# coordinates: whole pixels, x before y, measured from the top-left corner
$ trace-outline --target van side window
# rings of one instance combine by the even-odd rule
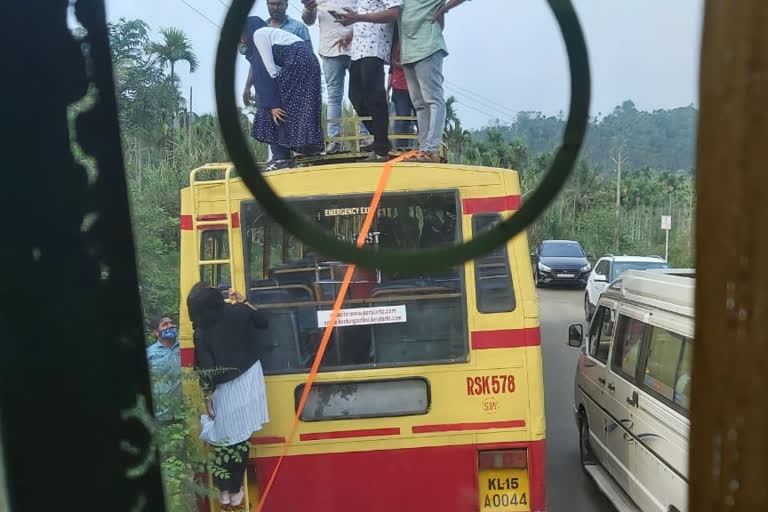
[[[589,336],[590,355],[594,358],[603,363],[607,363],[612,333],[613,333],[615,311],[605,306],[600,306],[595,314],[595,318],[591,325]]]
[[[638,360],[643,341],[648,325],[639,320],[622,315],[619,318],[616,339],[614,346],[611,369],[634,381],[636,374]]]
[[[692,343],[682,336],[658,327],[653,327],[651,337],[649,352],[644,374],[644,385],[668,400],[673,401],[686,408],[689,404],[690,390],[690,379],[692,348]]]
[[[604,261],[600,262],[595,270],[595,273],[604,276],[610,280],[609,272],[610,262],[607,260],[602,260]]]
[[[516,306],[515,296],[510,268],[508,252],[506,244],[499,247],[487,255],[476,258],[474,261],[477,309],[481,313],[497,313],[514,311]],[[475,214],[472,219],[472,225],[473,235],[476,236],[498,224],[502,219],[499,214]]]

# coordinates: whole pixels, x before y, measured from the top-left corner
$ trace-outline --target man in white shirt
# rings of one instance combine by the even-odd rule
[[[365,123],[368,129],[374,136],[373,151],[369,157],[368,161],[388,161],[391,147],[389,140],[389,108],[386,92],[384,66],[389,63],[393,36],[394,24],[399,18],[403,0],[357,0],[356,11],[346,10],[338,16],[338,22],[345,27],[354,25],[352,35],[348,35],[340,41],[341,48],[350,47],[351,58],[349,98],[359,116],[364,117],[371,116],[373,120]]]
[[[331,12],[344,13],[346,8],[352,10],[356,8],[357,0],[302,0],[304,7],[302,19],[306,25],[311,26],[317,21],[319,28],[319,47],[318,52],[321,57],[325,77],[327,96],[327,119],[340,119],[342,115],[342,106],[344,95],[344,83],[351,63],[349,50],[341,48],[337,43],[351,33],[353,29],[344,27],[336,21]],[[341,123],[337,121],[328,121],[327,137],[337,137],[341,135]],[[342,149],[342,145],[335,141],[329,143],[326,149],[327,154],[339,153]]]

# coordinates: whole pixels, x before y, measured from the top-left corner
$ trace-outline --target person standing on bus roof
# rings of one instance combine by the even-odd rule
[[[304,7],[301,19],[310,27],[317,21],[319,28],[319,47],[318,52],[322,60],[326,86],[327,98],[327,119],[341,119],[343,112],[342,107],[344,95],[345,78],[350,66],[350,52],[336,44],[338,40],[349,34],[352,30],[344,27],[337,23],[331,12],[342,12],[347,8],[352,9],[356,8],[357,0],[302,0]],[[327,137],[337,137],[341,135],[341,123],[337,121],[328,121]],[[334,141],[329,143],[326,149],[326,154],[336,154],[343,150],[341,142]],[[365,126],[361,123],[361,135],[368,135]]]
[[[219,290],[201,282],[192,287],[187,299],[188,308],[194,331],[195,367],[200,373],[200,384],[206,396],[206,406],[208,413],[201,416],[201,439],[216,447],[217,456],[225,462],[220,466],[226,471],[226,476],[214,476],[214,482],[220,493],[219,500],[224,505],[239,506],[244,496],[243,484],[251,436],[269,421],[265,383],[260,357],[259,331],[267,327],[267,318],[251,306],[233,289],[228,294],[235,304],[227,304]]]
[[[254,116],[251,136],[257,140],[274,145],[278,149],[273,152],[273,159],[264,170],[268,171],[291,167],[291,151],[307,155],[320,153],[323,149],[322,114],[322,95],[319,63],[310,46],[296,36],[285,31],[270,27],[260,17],[249,17],[241,41],[241,51],[252,64],[254,85],[260,97],[260,104]]]
[[[267,6],[270,17],[267,21],[268,26],[286,31],[300,38],[312,47],[310,35],[307,27],[302,23],[294,19],[287,15],[287,10],[288,0],[268,0]],[[251,67],[246,83],[243,98],[244,106],[249,107],[253,103],[251,94],[251,90],[253,86],[253,67]],[[284,160],[290,158],[290,153],[286,156],[285,151],[275,144],[270,147],[273,160]],[[259,94],[256,90],[256,106],[259,107]]]
[[[446,106],[443,85],[443,60],[448,54],[447,48],[443,34],[443,16],[450,3],[445,5],[445,0],[404,0],[400,24],[400,31],[402,43],[402,63],[404,68],[410,94],[416,111],[419,135],[419,153],[408,160],[414,161],[440,163],[439,150],[442,142],[446,115]]]
[[[167,402],[169,398],[173,400],[181,400],[181,384],[180,347],[178,340],[178,330],[171,316],[167,314],[153,316],[149,323],[156,342],[146,348],[146,354],[150,371],[155,405],[155,415],[162,421],[171,420],[171,412],[167,406],[157,406],[158,402]]]
[[[400,61],[401,49],[401,44],[397,28],[395,26],[395,41],[393,45],[387,90],[388,96],[391,90],[391,100],[394,110],[396,116],[414,116],[414,109],[409,92],[406,77]],[[394,135],[411,135],[413,132],[413,122],[406,120],[396,120],[394,123]],[[394,144],[396,148],[401,149],[407,148],[411,146],[411,141],[407,139],[397,139]]]
[[[389,63],[393,37],[393,26],[399,17],[403,0],[358,0],[356,10],[345,9],[343,13],[338,13],[338,22],[343,26],[353,26],[353,31],[337,42],[343,48],[351,47],[351,58],[349,98],[359,116],[363,117],[372,116],[372,121],[365,122],[367,128],[374,136],[373,150],[367,161],[388,161],[391,147],[388,136],[389,124],[389,111],[385,85],[384,66]]]

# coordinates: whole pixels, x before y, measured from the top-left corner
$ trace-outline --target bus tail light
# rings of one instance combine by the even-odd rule
[[[526,449],[500,450],[482,451],[478,453],[478,494],[480,510],[484,512],[527,512],[531,510],[530,481],[528,470],[528,457]]]

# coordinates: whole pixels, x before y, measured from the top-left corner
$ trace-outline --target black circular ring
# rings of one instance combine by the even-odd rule
[[[550,168],[537,188],[516,213],[492,229],[467,242],[443,249],[414,250],[394,250],[359,248],[325,234],[276,195],[257,168],[242,131],[235,99],[235,68],[238,44],[248,15],[256,0],[234,0],[226,17],[217,51],[215,75],[216,100],[220,125],[230,157],[247,187],[272,219],[324,256],[392,273],[403,272],[415,273],[433,271],[456,265],[488,253],[518,234],[543,213],[564,185],[574,167],[586,132],[590,99],[590,73],[585,39],[571,0],[547,0],[562,32],[568,57],[571,76],[571,93],[569,113],[563,140]]]

